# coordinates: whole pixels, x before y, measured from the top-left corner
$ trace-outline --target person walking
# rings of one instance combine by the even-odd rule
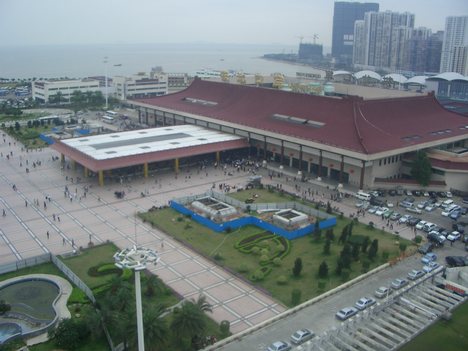
[[[47,231],[46,236],[47,234],[47,239],[49,239],[50,233],[49,235],[49,231]]]

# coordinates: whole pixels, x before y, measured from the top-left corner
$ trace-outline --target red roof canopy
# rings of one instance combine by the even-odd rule
[[[432,95],[402,98],[367,100],[357,97],[334,98],[294,93],[278,90],[206,81],[195,79],[191,86],[181,92],[153,98],[135,100],[149,105],[207,117],[311,141],[365,154],[372,154],[463,135],[468,136],[468,120],[462,116],[444,109]],[[295,122],[285,120],[285,116],[296,118]]]

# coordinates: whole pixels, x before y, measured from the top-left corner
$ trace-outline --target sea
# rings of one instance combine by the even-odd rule
[[[82,45],[30,46],[18,46],[0,47],[0,78],[28,79],[33,78],[81,78],[108,74],[109,77],[120,75],[127,76],[141,72],[149,72],[153,67],[160,66],[165,72],[194,74],[198,70],[221,70],[268,75],[278,72],[288,76],[295,76],[297,72],[315,73],[312,67],[262,59],[263,55],[269,53],[290,53],[297,52],[298,47],[275,44],[267,45],[221,44],[198,43],[178,44],[160,44],[104,44]]]

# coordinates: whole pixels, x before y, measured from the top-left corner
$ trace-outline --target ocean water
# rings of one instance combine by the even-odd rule
[[[162,66],[165,72],[193,73],[201,69],[242,71],[246,73],[258,73],[267,75],[277,72],[290,76],[295,76],[296,72],[314,72],[313,68],[304,66],[265,60],[260,57],[267,53],[286,53],[297,52],[297,47],[276,45],[204,44],[105,44],[101,45],[70,45],[52,46],[0,47],[0,78],[57,78],[62,77],[77,78],[98,75],[104,75],[106,71],[105,57],[107,57],[107,71],[109,76],[134,74],[140,72],[149,72],[153,66]]]

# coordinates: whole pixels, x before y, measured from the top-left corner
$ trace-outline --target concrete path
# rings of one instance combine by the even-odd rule
[[[172,173],[159,174],[147,179],[140,178],[122,183],[107,184],[103,187],[98,187],[96,179],[83,179],[77,184],[77,177],[83,178],[82,174],[67,167],[62,168],[60,161],[51,159],[60,155],[49,149],[27,152],[7,135],[0,137],[0,212],[5,211],[5,216],[0,217],[0,265],[50,252],[57,255],[67,253],[80,247],[86,247],[90,241],[96,244],[110,240],[122,249],[136,243],[158,250],[161,255],[160,265],[149,269],[160,276],[165,283],[185,298],[197,298],[200,293],[205,294],[209,303],[213,304],[213,318],[217,321],[230,320],[232,333],[236,333],[272,317],[285,310],[283,306],[264,293],[256,289],[157,230],[150,227],[135,218],[136,211],[146,211],[151,207],[165,205],[173,198],[205,192],[215,183],[225,182],[231,185],[245,184],[248,173],[237,173],[233,176],[225,176],[222,169],[208,169],[208,173],[181,173],[177,180]],[[124,189],[126,195],[124,199],[117,199],[113,193]],[[64,193],[66,185],[72,197]],[[147,196],[141,197],[142,191]],[[85,196],[85,186],[88,190]]]

